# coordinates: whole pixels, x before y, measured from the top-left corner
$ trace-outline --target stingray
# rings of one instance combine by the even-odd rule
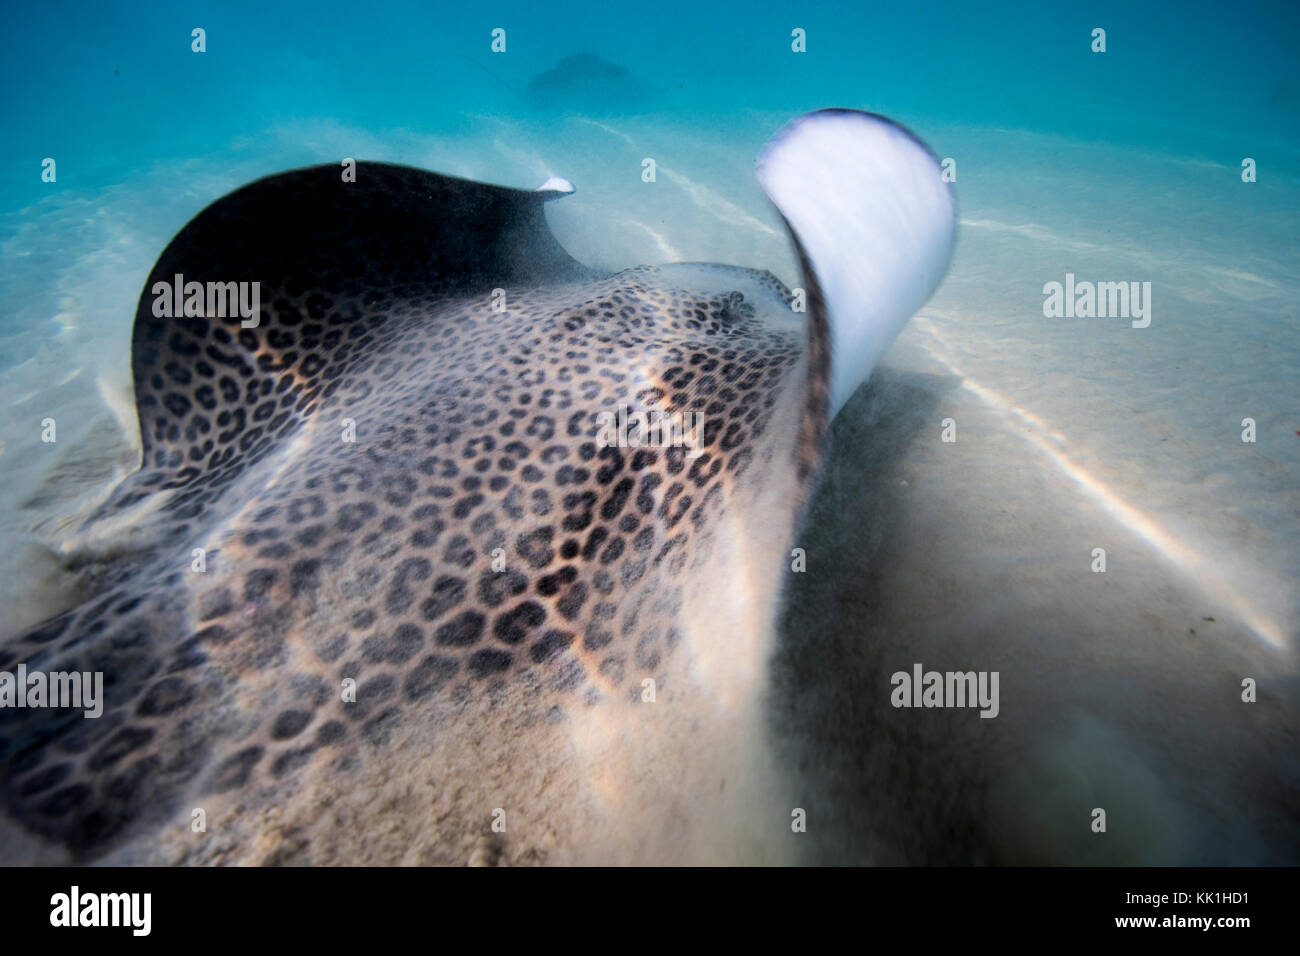
[[[627,68],[590,53],[577,53],[564,58],[553,68],[536,74],[528,83],[527,96],[531,105],[537,109],[577,108],[589,111],[629,111],[643,106],[647,97],[645,88]]]
[[[802,276],[793,290],[765,271],[711,264],[673,264],[598,275],[569,256],[547,228],[543,205],[573,190],[561,179],[531,192],[363,161],[350,183],[331,165],[289,171],[248,184],[202,210],[168,244],[148,277],[134,321],[131,356],[143,460],[86,522],[86,534],[113,537],[112,555],[95,563],[95,597],[0,646],[0,670],[103,673],[102,717],[66,707],[0,710],[6,857],[106,862],[510,862],[675,858],[664,832],[686,833],[702,792],[737,793],[741,782],[718,769],[747,746],[793,542],[817,472],[828,423],[946,271],[955,237],[954,201],[933,154],[907,130],[876,114],[828,109],[795,119],[763,149],[756,175],[788,228]],[[181,275],[186,283],[258,282],[256,321],[203,309],[169,318],[154,289]],[[601,438],[602,414],[699,415],[697,442]],[[617,826],[603,856],[582,851]]]

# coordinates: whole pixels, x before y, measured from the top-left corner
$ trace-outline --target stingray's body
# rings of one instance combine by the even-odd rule
[[[542,862],[780,858],[792,808],[766,766],[757,716],[780,588],[829,417],[941,275],[952,249],[952,203],[932,156],[900,128],[871,115],[835,110],[806,117],[770,146],[759,168],[766,189],[791,226],[804,275],[799,298],[768,273],[720,266],[643,267],[601,278],[570,259],[547,230],[542,203],[560,193],[515,191],[396,166],[361,163],[352,183],[334,165],[285,173],[253,183],[203,210],[167,247],[145,285],[133,332],[133,368],[144,460],[90,521],[87,535],[114,538],[117,557],[98,572],[99,596],[0,647],[0,668],[104,673],[104,716],[90,720],[72,708],[0,712],[6,861],[317,862]],[[151,289],[179,274],[188,282],[260,282],[259,324],[243,329],[240,317],[157,318]],[[599,418],[620,408],[703,414],[702,455],[686,447],[606,447]]]

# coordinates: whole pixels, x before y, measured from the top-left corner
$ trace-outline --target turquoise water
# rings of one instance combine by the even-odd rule
[[[295,121],[327,120],[379,134],[397,130],[451,134],[489,117],[513,120],[525,111],[526,81],[572,52],[590,51],[629,68],[650,90],[646,111],[732,125],[754,111],[797,112],[830,104],[870,108],[915,124],[922,119],[1035,130],[1087,141],[1126,142],[1209,159],[1271,150],[1269,167],[1294,174],[1300,95],[1293,57],[1300,12],[1289,3],[1177,3],[924,3],[910,9],[858,4],[499,4],[475,13],[436,3],[374,3],[342,6],[246,3],[51,3],[14,14],[3,41],[3,79],[8,93],[0,130],[8,146],[1,167],[6,208],[35,200],[30,157],[56,156],[64,164],[64,188],[89,188],[142,178],[157,162],[200,156],[214,163],[239,154],[241,142]],[[190,52],[190,30],[207,30],[207,53]],[[1091,30],[1107,30],[1107,52],[1091,53]],[[793,28],[807,31],[807,53],[790,52]],[[490,32],[506,29],[506,52],[492,53]]]
[[[1300,70],[1300,8],[1291,3],[912,4],[501,4],[483,11],[426,3],[322,4],[42,3],[11,12],[0,47],[6,105],[0,115],[0,469],[0,573],[12,632],[67,603],[66,577],[54,559],[86,509],[132,466],[137,443],[129,375],[129,328],[143,280],[166,241],[203,206],[248,180],[294,166],[350,158],[394,161],[530,189],[554,174],[573,180],[578,193],[547,208],[554,233],[578,260],[611,270],[643,262],[706,260],[767,268],[797,284],[786,235],[751,174],[757,150],[792,115],[830,105],[875,110],[905,123],[954,164],[961,220],[958,252],[948,278],[888,355],[874,393],[847,407],[835,432],[834,484],[822,502],[852,530],[830,594],[871,590],[871,604],[836,611],[837,654],[892,653],[886,672],[955,645],[1005,661],[1033,659],[1039,684],[1071,697],[1069,721],[1043,691],[1003,718],[1007,736],[986,743],[985,773],[1028,753],[1018,775],[995,776],[982,859],[1041,859],[1004,832],[1049,778],[1075,772],[1133,802],[1148,823],[1174,802],[1176,822],[1103,861],[1294,860],[1295,819],[1259,810],[1224,770],[1234,753],[1268,799],[1294,804],[1300,490]],[[1046,319],[1042,287],[1070,273],[1089,280],[1151,282],[1154,320],[1145,330],[1107,319]],[[1260,676],[1283,709],[1261,730],[1210,725],[1192,745],[1176,729],[1208,713],[1190,695],[1216,687],[1230,698],[1241,673]],[[543,102],[528,93],[531,79],[584,51],[624,68],[617,81],[574,80]],[[841,743],[811,762],[840,774],[897,775],[896,759]],[[862,859],[937,859],[865,830],[847,841]],[[1104,595],[1074,573],[1100,541],[1121,555]],[[972,426],[960,460],[918,440],[947,416]],[[939,620],[915,611],[944,580],[962,582]],[[862,801],[884,800],[898,832],[917,823],[866,780],[855,783]],[[39,421],[58,416],[62,451],[52,456],[39,440]],[[1079,853],[1066,837],[1037,834],[1049,861]],[[824,715],[801,713],[795,686],[791,721],[813,735]],[[1236,822],[1230,839],[1210,823],[1226,803]],[[1156,791],[1159,779],[1179,793],[1208,778],[1196,800]],[[884,496],[898,509],[890,516],[862,509]],[[1244,417],[1257,421],[1257,442],[1239,441]],[[653,187],[640,179],[645,157],[660,167]],[[1061,721],[1061,745],[1033,733]],[[193,28],[206,30],[206,53],[191,52]],[[57,161],[57,181],[41,181],[44,158]],[[1106,30],[1106,52],[1091,51],[1095,27]],[[793,29],[805,30],[806,53],[791,50]],[[1242,182],[1244,159],[1254,159],[1258,181]],[[495,28],[505,29],[505,53],[491,50]],[[884,718],[856,713],[859,728]]]

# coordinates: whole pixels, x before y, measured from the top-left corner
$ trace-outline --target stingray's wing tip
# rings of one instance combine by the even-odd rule
[[[758,179],[803,248],[826,300],[832,345],[831,411],[838,410],[869,373],[908,319],[936,289],[952,258],[956,231],[956,204],[941,161],[915,134],[884,116],[855,110],[829,109],[806,114],[790,122],[767,144],[755,163]]]

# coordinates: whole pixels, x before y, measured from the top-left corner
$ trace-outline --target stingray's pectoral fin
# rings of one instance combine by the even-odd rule
[[[197,517],[211,497],[198,486],[223,487],[241,470],[261,459],[330,393],[335,380],[354,353],[377,340],[392,313],[440,299],[488,296],[493,289],[538,286],[589,278],[589,271],[566,254],[547,226],[543,204],[574,190],[569,182],[552,177],[540,190],[519,190],[464,180],[403,166],[362,162],[347,180],[333,164],[296,170],[257,180],[214,202],[187,224],[162,253],[143,289],[133,330],[132,363],[143,450],[143,468],[122,485],[100,514],[120,513],[160,490],[181,489],[167,504],[174,516]],[[232,306],[214,313],[212,303]]]
[[[0,705],[15,689],[14,674],[28,671],[76,696],[77,707],[0,706],[0,855],[8,848],[15,825],[88,860],[183,808],[186,793],[238,779],[247,744],[230,756],[233,778],[216,761],[232,714],[247,722],[253,682],[264,678],[287,633],[305,630],[302,607],[290,614],[303,580],[279,596],[207,583],[259,559],[250,539],[282,504],[259,497],[271,486],[292,487],[302,458],[284,455],[271,470],[257,467],[299,434],[312,435],[345,380],[355,396],[389,382],[357,371],[383,353],[387,337],[414,328],[428,333],[422,362],[456,362],[455,353],[443,355],[438,325],[453,309],[442,304],[489,298],[495,289],[544,286],[586,278],[588,271],[568,256],[547,227],[543,204],[573,187],[553,179],[540,191],[507,189],[400,166],[362,162],[347,179],[335,164],[295,170],[256,181],[210,204],[173,237],[150,273],[139,301],[132,339],[132,366],[143,453],[142,467],[119,486],[91,520],[120,553],[119,538],[133,534],[129,555],[94,576],[110,590],[0,645]],[[253,573],[282,581],[310,565],[312,582],[327,564],[285,538],[284,550]],[[307,509],[325,515],[324,489]],[[338,435],[342,413],[321,429]],[[319,522],[313,541],[335,528]],[[283,508],[304,508],[305,494]]]
[[[819,288],[828,313],[831,354],[830,412],[833,416],[865,379],[906,322],[938,286],[952,257],[956,228],[955,202],[936,156],[910,132],[884,117],[860,111],[835,109],[810,113],[791,122],[769,142],[757,161],[758,179],[787,222],[801,250],[807,286]]]

